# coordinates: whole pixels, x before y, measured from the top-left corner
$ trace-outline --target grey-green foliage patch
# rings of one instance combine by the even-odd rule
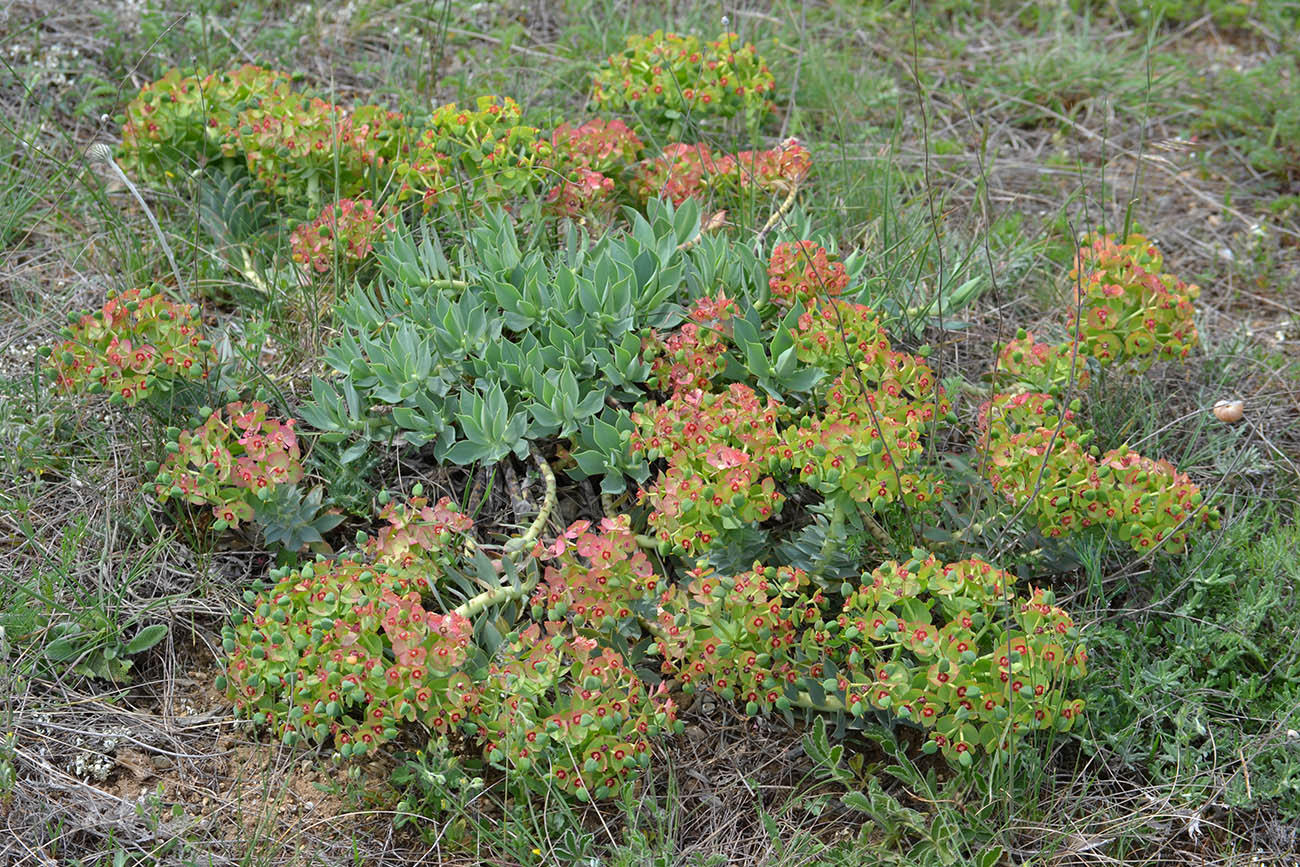
[[[74,416],[58,407],[38,407],[36,399],[41,386],[34,376],[30,379],[0,377],[0,478],[9,483],[0,488],[0,508],[15,513],[25,509],[30,494],[43,485],[42,478],[45,474],[64,471],[79,442]]]
[[[328,508],[323,503],[325,487],[318,485],[304,491],[296,486],[281,486],[268,500],[259,503],[255,511],[255,518],[261,526],[264,539],[269,545],[278,545],[291,552],[310,546],[324,546],[325,540],[323,534],[337,527],[344,518],[337,510]]]
[[[843,743],[833,743],[820,716],[804,734],[801,747],[813,764],[813,776],[833,789],[806,794],[800,801],[801,808],[815,815],[834,812],[834,808],[848,809],[863,819],[854,841],[827,848],[816,863],[876,865],[944,865],[967,864],[994,867],[1004,855],[1002,842],[1011,813],[1032,813],[1036,799],[1033,790],[1040,780],[1034,757],[1013,755],[995,767],[963,772],[940,780],[933,767],[920,766],[896,732],[868,727],[863,733],[882,755],[882,761],[868,761],[864,752],[849,752]]]
[[[678,297],[687,259],[681,248],[699,233],[699,209],[693,204],[652,209],[648,219],[630,211],[631,231],[625,236],[608,235],[591,244],[572,229],[561,248],[551,255],[521,246],[514,225],[498,212],[470,230],[457,267],[453,268],[435,237],[412,238],[399,230],[380,253],[380,275],[372,285],[352,291],[338,310],[344,332],[324,356],[337,379],[316,381],[304,417],[330,440],[362,437],[343,459],[361,456],[368,442],[402,441],[417,447],[432,443],[435,459],[461,464],[498,461],[507,455],[526,456],[529,441],[551,436],[574,437],[580,430],[593,445],[618,452],[608,428],[626,427],[613,419],[597,424],[607,398],[635,398],[650,369],[640,358],[641,338],[647,329],[672,327],[684,313]]]
[[[0,189],[4,189],[6,206],[0,213],[0,250],[8,249],[11,244],[18,243],[39,219],[38,207],[44,203],[43,193],[47,185],[37,173],[44,171],[40,157],[42,135],[38,124],[23,122],[19,125],[0,119]]]
[[[1289,821],[1300,821],[1300,682],[1300,611],[1296,604],[1300,586],[1300,527],[1271,507],[1257,506],[1227,525],[1223,539],[1204,539],[1184,561],[1163,562],[1145,580],[1128,586],[1111,601],[1112,614],[1092,631],[1093,690],[1088,698],[1090,727],[1084,745],[1105,748],[1194,805],[1219,800],[1233,806],[1258,806],[1272,801]]]

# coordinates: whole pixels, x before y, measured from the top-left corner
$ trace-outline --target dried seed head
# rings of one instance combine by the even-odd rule
[[[89,161],[99,163],[111,163],[113,160],[113,149],[108,145],[101,143],[97,143],[90,146],[86,152],[86,156]]]

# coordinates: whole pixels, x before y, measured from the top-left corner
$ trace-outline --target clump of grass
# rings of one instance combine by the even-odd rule
[[[1200,131],[1216,133],[1254,169],[1270,176],[1279,187],[1300,177],[1300,72],[1295,54],[1286,54],[1272,58],[1261,65],[1245,70],[1226,70],[1218,76],[1205,96],[1204,113],[1197,123]]]
[[[1287,821],[1300,822],[1300,689],[1296,683],[1300,672],[1300,615],[1294,603],[1300,590],[1300,572],[1291,553],[1300,549],[1300,528],[1287,525],[1272,507],[1250,507],[1225,529],[1225,538],[1201,543],[1184,563],[1166,563],[1112,597],[1108,614],[1094,632],[1097,689],[1090,701],[1090,732],[1083,742],[1090,749],[1102,749],[1142,771],[1157,785],[1174,787],[1177,799],[1190,806],[1218,803],[1254,809],[1272,803]]]
[[[1104,14],[1110,14],[1134,25],[1148,26],[1160,21],[1169,26],[1186,25],[1206,18],[1216,27],[1230,31],[1249,31],[1259,29],[1284,34],[1294,29],[1300,17],[1300,8],[1293,3],[1245,2],[1238,0],[1081,0],[1075,0],[1072,6],[1093,8]]]

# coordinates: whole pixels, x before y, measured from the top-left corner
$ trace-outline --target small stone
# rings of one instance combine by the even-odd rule
[[[160,771],[168,770],[174,766],[172,759],[164,755],[156,754],[151,757],[151,763],[154,769]]]

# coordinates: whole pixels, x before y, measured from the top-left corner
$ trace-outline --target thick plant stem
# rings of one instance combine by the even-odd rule
[[[810,577],[814,581],[822,576],[826,564],[832,553],[835,542],[841,537],[845,519],[844,495],[835,495],[832,514],[824,541],[819,553],[818,560]]]
[[[271,287],[263,280],[254,267],[250,253],[246,247],[240,246],[240,252],[242,261],[241,274],[260,292],[269,299],[271,295]]]
[[[635,536],[636,543],[642,548],[657,552],[659,551],[659,542],[652,537],[644,534],[639,534]]]
[[[765,238],[789,212],[795,203],[799,189],[798,184],[794,184],[786,197],[776,211],[772,213],[757,235],[754,244],[754,250],[757,255],[762,248],[762,243]]]
[[[533,456],[542,474],[545,485],[545,494],[537,517],[522,536],[509,540],[504,547],[504,552],[508,554],[528,549],[537,542],[556,505],[556,478],[549,464],[539,452],[534,451]],[[506,586],[494,588],[474,596],[451,612],[471,620],[488,608],[510,601],[524,599],[531,593],[537,582],[537,575],[535,574],[530,580],[517,587]]]
[[[847,710],[842,702],[838,697],[828,696],[820,703],[814,701],[809,693],[801,691],[791,705],[826,713],[833,713]]]
[[[875,519],[873,515],[864,511],[862,514],[864,525],[875,540],[886,554],[893,549],[894,541],[879,523]]]
[[[508,602],[526,598],[532,591],[536,583],[535,578],[518,587],[501,587],[481,593],[454,609],[451,613],[460,615],[471,621],[488,608]]]
[[[504,550],[508,553],[527,549],[537,542],[556,505],[556,478],[549,464],[538,451],[534,450],[533,457],[543,477],[545,488],[545,494],[537,516],[528,529],[523,535],[506,543]]]

